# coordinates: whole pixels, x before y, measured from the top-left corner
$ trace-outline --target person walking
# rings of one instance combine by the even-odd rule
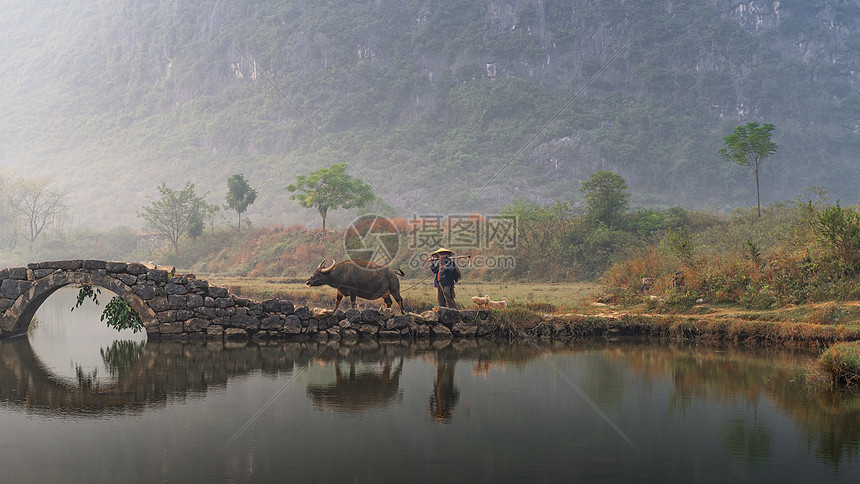
[[[436,276],[434,279],[434,286],[437,290],[437,302],[439,307],[457,308],[455,297],[454,285],[460,279],[461,275],[460,271],[455,262],[451,257],[454,253],[450,250],[441,247],[430,255],[431,261],[431,270]]]

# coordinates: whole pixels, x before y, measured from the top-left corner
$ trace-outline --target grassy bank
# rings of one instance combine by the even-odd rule
[[[588,301],[598,288],[597,284],[589,283],[509,283],[464,281],[456,286],[457,301],[463,309],[475,309],[475,305],[470,301],[472,296],[488,295],[494,300],[505,299],[510,307],[527,309],[535,312],[548,313],[578,309],[588,305]],[[313,307],[332,308],[335,301],[336,291],[329,287],[307,287],[303,278],[277,277],[247,277],[197,274],[213,284],[226,284],[232,293],[259,300],[276,297],[292,300],[295,304]],[[408,311],[418,312],[430,309],[436,305],[436,293],[430,278],[417,279],[405,279],[401,281],[401,294],[406,302]],[[360,307],[378,307],[382,301],[369,301],[358,299]],[[342,301],[342,308],[346,307]]]

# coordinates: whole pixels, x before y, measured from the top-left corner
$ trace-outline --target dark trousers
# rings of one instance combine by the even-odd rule
[[[437,302],[439,307],[443,307],[456,308],[457,306],[454,299],[455,299],[454,286],[443,286],[439,285],[441,286],[437,286]]]

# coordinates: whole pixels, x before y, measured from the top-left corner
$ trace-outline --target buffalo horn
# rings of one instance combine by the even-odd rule
[[[323,273],[328,273],[333,268],[335,264],[335,260],[333,258],[332,263],[328,268],[321,268],[322,264],[321,262],[320,267],[319,271],[320,270]],[[323,263],[325,261],[324,259]]]

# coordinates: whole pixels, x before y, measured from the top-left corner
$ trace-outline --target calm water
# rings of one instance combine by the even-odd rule
[[[339,345],[282,343],[276,345],[150,342],[137,335],[105,331],[96,306],[73,311],[75,290],[55,294],[40,310],[36,329],[27,337],[0,341],[0,476],[2,482],[589,482],[859,482],[860,474],[860,398],[813,391],[803,383],[804,369],[813,355],[776,351],[755,352],[729,348],[601,340],[567,345],[540,345],[479,342]]]

